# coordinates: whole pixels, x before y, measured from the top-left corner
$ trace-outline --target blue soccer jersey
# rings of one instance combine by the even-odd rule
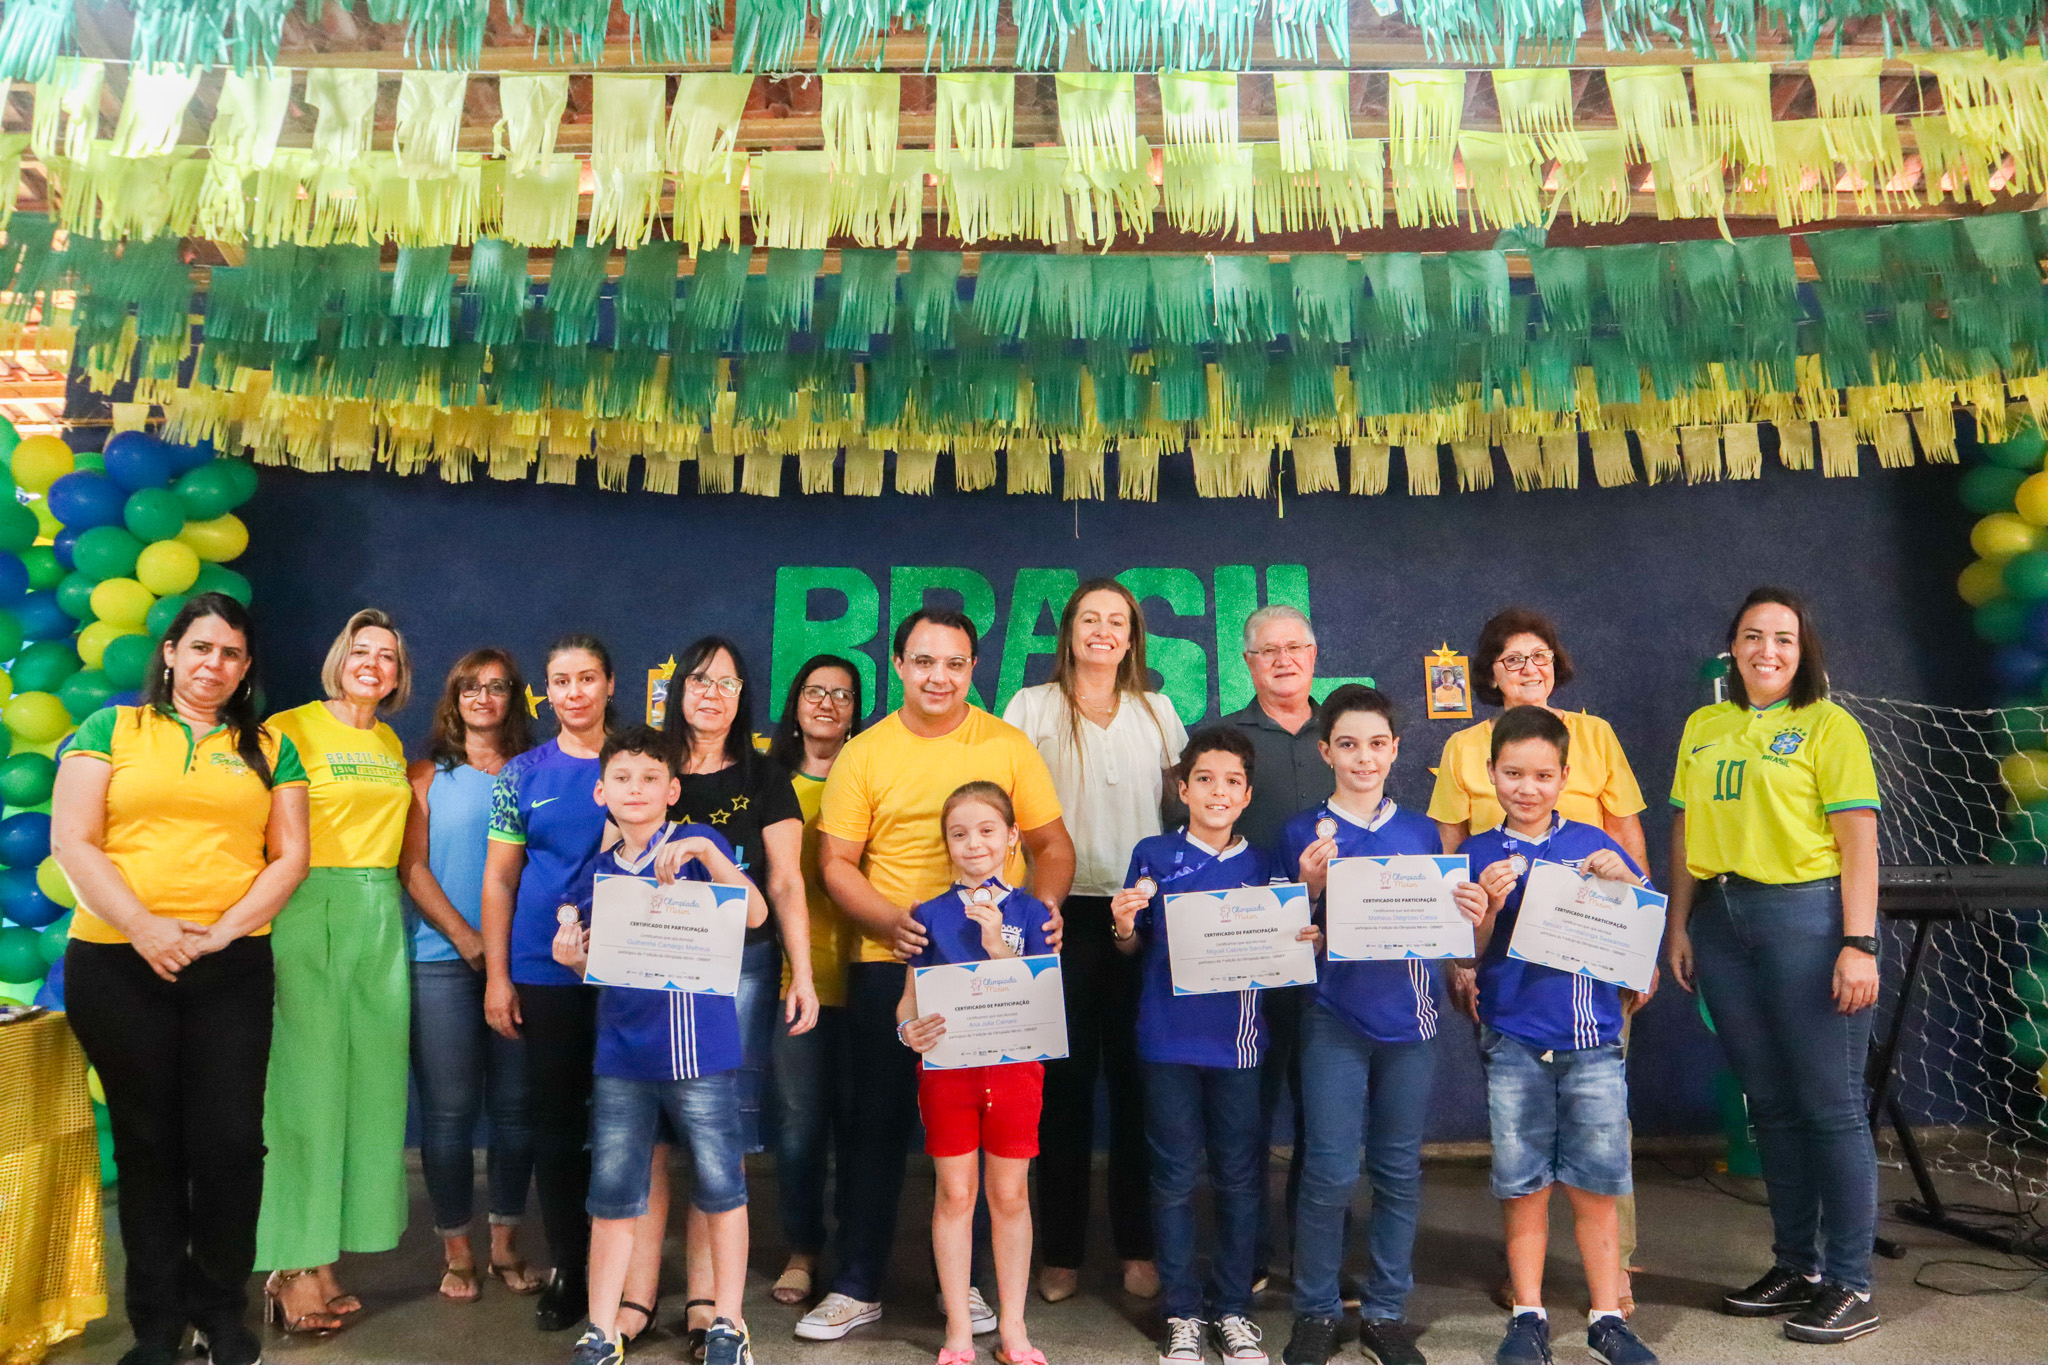
[[[1622,1018],[1618,986],[1594,978],[1508,958],[1507,953],[1527,883],[1526,866],[1497,916],[1490,940],[1478,964],[1480,1018],[1493,1028],[1532,1047],[1547,1050],[1576,1050],[1619,1043]],[[1474,877],[1495,862],[1519,855],[1532,867],[1540,859],[1581,869],[1587,857],[1603,848],[1615,852],[1635,874],[1643,875],[1634,861],[1603,829],[1564,819],[1554,813],[1549,830],[1538,839],[1510,833],[1504,824],[1473,837],[1460,850],[1469,856]]]
[[[558,927],[556,913],[561,904],[588,905],[592,866],[601,842],[608,811],[594,797],[600,774],[598,760],[571,757],[555,739],[511,759],[502,767],[493,790],[488,840],[523,846],[526,858],[517,893],[510,937],[510,974],[514,984],[579,985],[578,975],[554,961],[551,944]]]
[[[594,1073],[620,1079],[659,1081],[691,1079],[740,1067],[743,1053],[734,997],[661,990],[605,986],[600,991]],[[665,823],[638,858],[623,858],[621,844],[596,856],[591,874],[651,877],[655,854],[669,841],[694,836],[705,837],[730,859],[732,850],[721,835],[707,825]],[[701,861],[692,858],[678,873],[679,880],[710,882],[710,874]],[[579,905],[587,925],[590,911],[589,889]]]
[[[1174,995],[1163,897],[1169,894],[1225,890],[1271,882],[1269,856],[1243,840],[1221,854],[1180,830],[1142,839],[1135,848],[1125,883],[1128,887],[1149,876],[1159,890],[1136,918],[1135,929],[1143,940],[1143,978],[1137,1026],[1138,1052],[1144,1061],[1224,1068],[1247,1068],[1259,1065],[1268,1036],[1257,991]]]
[[[969,888],[956,883],[950,891],[915,907],[911,914],[929,936],[926,947],[908,961],[911,968],[984,961],[988,958],[982,943],[981,926],[968,917],[965,909]],[[1045,926],[1051,918],[1050,909],[1025,890],[1009,888],[993,877],[983,884],[996,896],[1003,920],[1002,935],[1005,942],[1018,956],[1037,956],[1054,952],[1045,937]]]
[[[1427,1040],[1438,1032],[1439,1012],[1436,996],[1437,964],[1423,961],[1333,962],[1322,961],[1316,992],[1318,1000],[1365,1038],[1391,1043]],[[1366,822],[1327,802],[1293,817],[1281,831],[1275,875],[1290,880],[1298,879],[1301,854],[1317,840],[1316,825],[1325,818],[1336,821],[1337,857],[1431,855],[1442,852],[1437,826],[1424,815],[1402,809],[1385,798],[1373,818]]]

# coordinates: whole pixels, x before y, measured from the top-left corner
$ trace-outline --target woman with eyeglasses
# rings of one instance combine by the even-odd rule
[[[860,937],[825,891],[818,866],[818,820],[826,778],[849,737],[858,732],[865,705],[861,679],[854,663],[838,655],[822,654],[805,661],[793,678],[768,755],[788,774],[803,817],[802,871],[807,905],[812,977],[819,1002],[817,1027],[805,1032],[792,1022],[774,1030],[772,1057],[778,1124],[777,1145],[778,1201],[789,1258],[770,1292],[775,1301],[793,1306],[810,1300],[826,1233],[824,1217],[828,1149],[843,1127],[838,1118],[842,1093],[846,968]],[[785,963],[782,981],[785,993],[795,978]]]
[[[772,910],[769,922],[747,933],[737,1000],[743,1057],[740,1079],[741,1124],[746,1151],[761,1151],[760,1112],[771,1060],[779,994],[785,1025],[800,1034],[816,1025],[819,1002],[814,980],[802,860],[804,816],[786,771],[754,748],[752,700],[743,655],[736,644],[720,636],[705,636],[681,651],[671,680],[662,728],[676,755],[681,793],[670,809],[671,821],[711,825],[731,844],[736,864],[766,896]],[[688,1217],[689,1330],[693,1354],[713,1321],[709,1222],[693,1207]],[[784,994],[777,937],[789,963],[790,983]]]
[[[412,795],[398,867],[406,901],[412,976],[412,1067],[420,1098],[422,1169],[445,1259],[439,1294],[455,1301],[475,1301],[482,1290],[470,1241],[474,1184],[472,1138],[487,1107],[491,1124],[486,1161],[490,1249],[484,1272],[518,1295],[538,1293],[544,1282],[519,1256],[514,1244],[533,1171],[524,1041],[495,1034],[486,1023],[482,894],[493,788],[506,762],[531,748],[531,717],[523,678],[511,655],[493,647],[466,653],[450,670],[434,714],[426,754],[407,771]]]

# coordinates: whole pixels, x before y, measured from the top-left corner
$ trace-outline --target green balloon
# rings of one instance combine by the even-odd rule
[[[19,653],[25,638],[18,619],[13,612],[0,610],[0,660],[9,660]]]
[[[2035,550],[2023,553],[2008,561],[2003,572],[2003,581],[2008,593],[2021,600],[2031,602],[2048,596],[2048,551]]]
[[[32,807],[49,799],[53,788],[57,765],[52,758],[35,752],[22,752],[0,761],[0,798],[10,807]]]
[[[10,467],[13,450],[18,446],[22,438],[12,422],[4,418],[0,418],[0,467]]]
[[[1716,655],[1703,659],[1695,673],[1701,682],[1711,682],[1728,676],[1730,670],[1729,659]]]
[[[1974,611],[1973,626],[1979,638],[1992,645],[2014,644],[2024,637],[2031,604],[2011,596],[2003,596],[1986,603]]]
[[[2015,971],[2012,983],[2015,994],[2029,1013],[2037,1015],[2048,1014],[2048,973],[2036,967],[2024,966]]]
[[[56,591],[56,600],[59,607],[65,614],[82,623],[96,619],[91,604],[91,594],[97,585],[95,581],[84,574],[74,571],[66,576],[58,585]]]
[[[144,628],[147,634],[155,639],[161,639],[168,631],[177,614],[188,599],[189,594],[169,594],[158,599],[151,607],[145,617]],[[2048,747],[2048,734],[2044,734],[2043,745],[2030,747]]]
[[[111,578],[132,576],[145,543],[122,527],[100,526],[87,531],[80,536],[74,546],[73,559],[78,571],[95,582]]]
[[[2013,1061],[2028,1071],[2038,1070],[2048,1059],[2048,1021],[2025,1016],[2015,1017],[2009,1026],[2008,1035]]]
[[[74,721],[81,721],[106,706],[114,695],[123,690],[115,685],[102,670],[82,670],[69,676],[57,689],[57,694]]]
[[[218,592],[227,595],[246,607],[252,599],[252,590],[248,579],[238,572],[211,562],[202,564],[200,572],[191,592],[195,594],[207,592]],[[2044,554],[2044,559],[2048,559],[2048,554]]]
[[[34,514],[29,508],[10,498],[0,508],[0,549],[19,553],[32,547],[39,534],[39,524]]]
[[[2031,422],[2026,422],[2005,442],[1983,444],[1982,449],[1988,462],[2010,469],[2033,471],[2041,468],[2044,454],[2048,452],[2048,441],[2044,441],[2041,431]]]
[[[118,637],[107,644],[102,660],[102,671],[118,690],[125,691],[141,687],[157,652],[157,642],[143,634],[131,634]]]
[[[9,671],[15,693],[34,692],[55,692],[66,680],[80,669],[81,663],[71,642],[67,640],[50,640],[28,645],[20,652]]]
[[[105,463],[103,453],[96,451],[79,451],[74,454],[74,470],[87,470],[104,473]]]
[[[229,480],[232,493],[231,509],[240,506],[253,496],[258,486],[258,472],[252,462],[243,459],[229,458],[215,461]]]
[[[183,507],[185,519],[199,521],[210,520],[227,512],[239,501],[235,496],[238,486],[235,475],[223,468],[228,462],[217,459],[193,469],[177,480],[174,490]]]
[[[39,950],[46,967],[52,966],[63,957],[68,944],[69,934],[69,915],[66,918],[45,928],[39,935]]]
[[[123,517],[126,528],[146,544],[176,538],[183,528],[186,520],[182,502],[175,493],[165,488],[144,488],[130,495],[124,504]],[[1995,510],[2009,510],[2012,504],[2009,497],[2005,504]]]
[[[2039,749],[2048,749],[2048,719],[2044,719],[2041,709],[2033,707],[2014,707],[2000,713],[2000,724],[2012,751]]]
[[[37,930],[17,926],[0,929],[0,980],[25,983],[39,980],[47,970],[41,953],[40,934]]]
[[[28,572],[31,589],[38,591],[54,589],[68,572],[57,558],[53,549],[48,546],[35,546],[19,554]]]
[[[2027,470],[2006,468],[1995,464],[1987,464],[1970,468],[1959,480],[1959,493],[1963,506],[1981,516],[2013,510],[2017,488],[2031,475]]]

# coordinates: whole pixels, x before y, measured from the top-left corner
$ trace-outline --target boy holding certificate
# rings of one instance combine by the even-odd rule
[[[1628,1327],[1620,1311],[1617,1197],[1632,1191],[1627,1085],[1621,1042],[1624,1006],[1619,986],[1507,956],[1531,868],[1539,860],[1564,864],[1592,877],[1642,886],[1648,883],[1624,850],[1600,828],[1560,818],[1555,808],[1568,773],[1569,735],[1561,718],[1543,707],[1519,706],[1507,710],[1493,726],[1489,769],[1504,816],[1503,825],[1475,836],[1464,846],[1488,900],[1488,912],[1476,931],[1481,1039],[1493,1143],[1492,1191],[1503,1201],[1508,1264],[1514,1300],[1510,1325],[1496,1357],[1498,1365],[1549,1365],[1549,1325],[1541,1301],[1551,1186],[1562,1183],[1572,1208],[1590,1294],[1589,1351],[1607,1365],[1655,1365],[1656,1357]]]
[[[999,1365],[1046,1365],[1045,1355],[1031,1346],[1023,1321],[1033,1240],[1028,1184],[1030,1161],[1037,1156],[1044,1068],[1040,1061],[919,1071],[918,1103],[936,1176],[932,1246],[947,1318],[946,1338],[936,1365],[972,1365],[975,1355],[969,1298],[979,1157],[986,1157],[986,1189],[999,1294]],[[910,912],[926,935],[926,945],[910,960],[898,1013],[898,1036],[913,1052],[929,1053],[947,1032],[943,1014],[918,1015],[917,968],[1051,954],[1045,934],[1050,910],[1027,891],[1006,886],[1000,875],[1020,840],[1010,796],[994,782],[973,781],[955,790],[942,808],[941,823],[955,883],[947,892]]]
[[[690,1143],[696,1175],[691,1203],[707,1216],[712,1246],[716,1319],[706,1336],[706,1365],[745,1365],[751,1358],[740,1308],[748,1250],[747,1198],[737,1086],[742,1046],[733,996],[605,986],[599,997],[591,1128],[589,1327],[573,1349],[571,1365],[618,1365],[626,1343],[617,1325],[621,1309],[637,1311],[651,1327],[654,1312],[626,1295],[655,1303],[667,1209],[667,1170],[654,1142],[661,1116]],[[747,924],[756,927],[767,919],[766,901],[735,864],[725,840],[709,826],[673,824],[665,815],[680,793],[671,749],[655,731],[641,725],[611,735],[600,752],[597,795],[621,838],[595,858],[594,874],[712,882],[747,888]],[[553,950],[556,960],[579,972],[588,966],[588,907],[564,906]]]
[[[1383,1365],[1422,1365],[1423,1358],[1404,1322],[1421,1194],[1421,1149],[1433,1075],[1432,1039],[1438,1030],[1437,961],[1412,958],[1374,961],[1323,961],[1312,1004],[1303,1013],[1301,1055],[1305,1151],[1295,1239],[1295,1317],[1285,1365],[1324,1365],[1335,1349],[1344,1314],[1340,1284],[1350,1206],[1363,1157],[1373,1186],[1369,1238],[1371,1266],[1360,1308],[1360,1345]],[[1326,921],[1331,859],[1441,854],[1437,825],[1421,812],[1400,809],[1384,791],[1400,748],[1393,703],[1375,688],[1345,683],[1323,700],[1318,716],[1321,756],[1333,768],[1336,790],[1328,800],[1294,817],[1283,829],[1278,853],[1282,869],[1297,870]],[[1486,894],[1467,880],[1452,890],[1458,911],[1474,926],[1485,916]]]

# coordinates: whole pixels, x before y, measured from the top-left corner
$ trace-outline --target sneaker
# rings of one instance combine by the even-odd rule
[[[538,1330],[549,1332],[565,1330],[584,1320],[587,1314],[588,1287],[584,1279],[565,1276],[558,1267],[536,1300],[535,1320]]]
[[[1848,1341],[1877,1329],[1880,1325],[1879,1315],[1872,1302],[1842,1285],[1830,1283],[1821,1286],[1810,1303],[1784,1324],[1784,1335],[1790,1340],[1819,1344],[1830,1344]]]
[[[159,1342],[146,1342],[136,1341],[119,1359],[118,1365],[178,1365],[181,1353],[179,1345]]]
[[[623,1346],[620,1342],[608,1337],[598,1328],[590,1326],[575,1343],[570,1359],[570,1365],[620,1365],[624,1358]]]
[[[1227,1314],[1217,1320],[1214,1326],[1215,1337],[1224,1360],[1229,1365],[1268,1365],[1268,1356],[1260,1344],[1262,1333],[1255,1323],[1243,1315]]]
[[[1360,1349],[1365,1358],[1379,1365],[1426,1365],[1426,1358],[1415,1343],[1415,1333],[1404,1321],[1390,1319],[1362,1319],[1360,1325]]]
[[[1821,1288],[1820,1281],[1810,1281],[1797,1272],[1782,1266],[1775,1266],[1753,1284],[1725,1295],[1720,1306],[1725,1314],[1741,1317],[1767,1317],[1804,1308],[1811,1303]]]
[[[1203,1342],[1206,1324],[1199,1318],[1172,1317],[1166,1320],[1167,1334],[1157,1356],[1158,1365],[1197,1365],[1204,1360]]]
[[[978,1336],[997,1331],[999,1320],[996,1311],[989,1305],[979,1289],[970,1287],[968,1295],[968,1308],[971,1333]]]
[[[853,1329],[878,1320],[882,1314],[882,1305],[878,1302],[863,1302],[837,1292],[828,1293],[794,1328],[794,1337],[806,1340],[827,1341],[840,1339]]]
[[[1516,1315],[1510,1322],[1503,1340],[1496,1352],[1496,1365],[1554,1365],[1550,1345],[1549,1323],[1545,1317],[1532,1312]]]
[[[221,1326],[212,1332],[195,1332],[194,1339],[195,1354],[207,1358],[215,1365],[261,1365],[261,1347],[257,1337],[238,1321]]]
[[[1657,1365],[1658,1358],[1635,1334],[1624,1319],[1617,1317],[1604,1317],[1590,1324],[1587,1336],[1589,1352],[1604,1365]]]
[[[1325,1365],[1336,1349],[1336,1340],[1342,1324],[1340,1319],[1298,1315],[1294,1319],[1291,1334],[1282,1356],[1283,1365]]]
[[[745,1330],[727,1317],[717,1318],[707,1332],[705,1365],[752,1365],[750,1343]]]

